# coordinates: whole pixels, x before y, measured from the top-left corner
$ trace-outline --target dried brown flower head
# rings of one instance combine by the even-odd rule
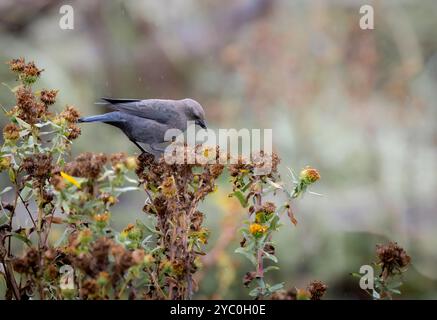
[[[3,135],[5,140],[9,140],[14,141],[18,139],[20,135],[20,128],[16,125],[12,123],[10,123],[6,125],[3,130]]]
[[[276,211],[276,207],[274,203],[270,202],[265,202],[267,203],[264,203],[263,207],[263,211],[269,214],[272,213],[274,213]]]
[[[36,272],[38,269],[40,264],[39,262],[40,258],[39,253],[37,249],[32,247],[26,252],[24,256],[20,258],[16,258],[12,261],[13,263],[14,270],[20,273],[25,273]]]
[[[74,106],[68,105],[65,109],[65,110],[61,112],[59,116],[67,121],[71,123],[76,123],[80,116],[80,114],[76,108]]]
[[[65,179],[64,179],[58,174],[56,174],[52,176],[50,180],[50,184],[56,189],[54,190],[60,191],[65,188],[66,184],[65,183]]]
[[[81,177],[94,179],[98,177],[103,167],[107,161],[107,156],[101,153],[99,154],[89,153],[91,152],[83,153],[76,157],[74,161],[66,164],[65,171],[69,174],[76,177]]]
[[[96,280],[92,279],[86,279],[82,284],[80,291],[80,296],[84,299],[91,299],[95,297],[98,293],[99,289],[99,287]]]
[[[93,270],[96,272],[97,271],[101,271],[105,270],[109,262],[109,254],[111,249],[114,244],[114,242],[110,239],[103,237],[97,240],[92,246],[91,250]]]
[[[132,258],[135,264],[140,264],[144,262],[145,254],[144,250],[142,249],[137,249],[132,252]]]
[[[59,90],[46,90],[46,89],[41,91],[40,100],[47,105],[51,105],[55,103],[56,102],[56,98],[58,91]]]
[[[225,165],[219,164],[211,164],[213,165],[209,165],[208,168],[209,172],[214,179],[218,178],[221,174],[223,172],[224,166]]]
[[[36,102],[35,103],[35,98],[32,92],[29,88],[21,86],[16,92],[17,105],[18,117],[19,117],[26,122],[31,124],[35,123],[41,110],[39,108]]]
[[[52,161],[52,156],[49,154],[35,154],[31,156],[24,159],[21,165],[22,169],[26,171],[29,176],[39,179],[47,178],[50,175],[53,168]]]
[[[25,60],[22,56],[21,58],[15,59],[10,60],[8,63],[10,67],[10,70],[14,72],[20,73],[24,71],[25,65]]]
[[[195,212],[194,212],[192,217],[191,220],[191,230],[195,231],[199,231],[201,228],[201,224],[202,226],[204,216],[202,212],[198,211],[197,211]]]
[[[120,164],[126,161],[127,157],[127,154],[123,152],[118,152],[120,153],[115,153],[110,156],[110,161],[112,166],[115,167],[119,164]]]
[[[17,59],[13,59],[10,61],[8,63],[10,67],[11,71],[18,73],[19,79],[22,80],[25,85],[30,85],[34,83],[41,74],[43,70],[38,68],[37,67],[33,61],[30,62],[26,64],[24,58],[21,58]]]
[[[390,242],[385,245],[378,244],[376,248],[376,252],[378,259],[378,263],[381,264],[382,270],[382,275],[384,279],[391,275],[402,272],[410,263],[411,259],[409,255],[407,255],[406,251],[395,242]]]
[[[116,264],[115,269],[119,274],[123,274],[127,269],[134,265],[134,260],[132,256],[132,252],[128,251],[123,248],[123,250],[121,254],[115,255],[115,260]]]
[[[311,300],[319,300],[322,298],[326,291],[328,287],[323,282],[316,280],[310,283],[307,289],[308,289],[308,291],[311,295]]]
[[[33,61],[31,61],[25,65],[23,71],[22,71],[25,76],[30,77],[39,77],[43,69],[39,69],[35,64]]]
[[[78,138],[80,136],[81,132],[81,128],[76,125],[72,123],[68,126],[68,128],[69,132],[67,138],[70,140],[74,140]]]

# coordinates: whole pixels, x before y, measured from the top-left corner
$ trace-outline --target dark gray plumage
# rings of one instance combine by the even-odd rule
[[[126,135],[142,152],[146,152],[138,143],[148,144],[153,151],[163,151],[155,146],[165,142],[164,137],[167,130],[172,129],[178,129],[184,132],[187,128],[187,121],[193,121],[202,128],[206,128],[205,115],[204,111],[201,105],[193,99],[173,100],[151,99],[144,100],[132,99],[120,99],[102,98],[110,108],[115,111],[104,114],[80,118],[78,122],[103,122],[117,127],[123,131]]]

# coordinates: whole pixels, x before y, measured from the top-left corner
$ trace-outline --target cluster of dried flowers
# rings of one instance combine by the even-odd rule
[[[378,275],[375,274],[371,280],[373,287],[366,289],[366,291],[372,299],[378,300],[385,299],[393,299],[393,295],[401,295],[400,287],[403,285],[403,275],[407,270],[411,262],[411,258],[407,253],[405,249],[401,247],[395,242],[388,242],[390,243],[376,245],[376,256],[377,260],[373,264],[375,272],[379,271]],[[352,276],[362,279],[363,275],[359,273],[352,273]]]
[[[410,263],[411,259],[404,249],[395,242],[390,242],[385,245],[378,244],[376,250],[376,254],[378,259],[377,263],[381,266],[382,272],[381,276],[385,279],[391,276],[402,273],[407,267]]]
[[[270,285],[265,280],[265,273],[271,270],[278,268],[271,265],[266,268],[265,263],[267,259],[274,263],[279,263],[275,253],[275,245],[272,234],[280,228],[280,216],[285,211],[292,222],[296,226],[297,221],[291,208],[291,202],[306,191],[309,186],[320,179],[320,175],[316,169],[309,167],[304,168],[301,172],[298,180],[294,181],[294,188],[290,190],[280,182],[280,178],[277,170],[280,159],[274,152],[271,156],[261,153],[254,156],[255,161],[248,163],[239,159],[235,165],[230,165],[229,169],[233,186],[233,195],[238,199],[243,207],[248,207],[248,219],[242,231],[243,237],[239,247],[236,251],[249,259],[255,269],[246,273],[243,279],[243,284],[247,287],[255,283],[254,287],[249,294],[257,299],[261,299],[276,294],[276,299],[284,295],[284,283]],[[266,195],[270,193],[275,194],[280,191],[286,195],[287,202],[279,208],[272,202],[264,200]],[[324,294],[315,293],[326,291],[326,287],[321,291],[322,285],[318,287],[314,285],[311,289],[312,294],[307,296],[316,299]],[[266,161],[271,171],[260,171],[259,169],[265,167]]]
[[[171,164],[163,158],[158,160],[147,154],[134,158],[122,153],[107,155],[87,152],[79,155],[72,161],[67,160],[72,141],[80,135],[80,129],[76,124],[80,114],[74,107],[68,106],[59,115],[49,109],[56,102],[57,90],[32,91],[32,86],[43,71],[21,58],[10,61],[10,69],[17,74],[20,85],[13,89],[17,103],[6,114],[10,121],[3,130],[5,141],[0,151],[0,170],[9,172],[11,186],[1,191],[0,195],[11,194],[10,201],[1,201],[0,246],[0,261],[7,286],[6,299],[27,299],[31,297],[45,299],[189,299],[199,286],[193,276],[201,265],[200,258],[204,254],[210,231],[203,226],[204,213],[198,210],[199,203],[215,190],[217,181],[226,166],[222,164],[220,150],[216,147],[213,159],[192,164],[188,160]],[[280,184],[278,172],[279,157],[274,153],[270,156],[260,153],[251,155],[251,163],[239,158],[227,165],[233,189],[232,193],[248,211],[249,218],[242,230],[243,238],[238,252],[244,255],[253,263],[255,270],[248,272],[244,280],[246,286],[257,283],[250,295],[258,299],[267,297],[282,298],[290,296],[282,290],[283,284],[271,285],[266,283],[264,274],[272,268],[264,265],[266,259],[277,263],[272,235],[279,227],[279,216],[284,210],[296,225],[290,202],[320,178],[316,169],[304,168],[292,191]],[[139,220],[119,232],[110,227],[111,211],[121,193],[136,190],[142,185],[147,196],[143,210],[154,222],[152,228]],[[306,290],[298,292],[294,297],[320,298],[327,289],[321,282],[313,282]],[[265,193],[283,191],[290,201],[279,208],[272,202],[264,200]],[[184,146],[183,161],[200,153],[206,158],[213,151],[209,148]],[[16,226],[16,210],[22,204],[33,226]],[[56,242],[52,238],[54,224],[65,230]],[[22,244],[22,254],[16,254]],[[37,209],[32,211],[32,201]]]
[[[156,224],[157,244],[161,249],[161,258],[156,260],[151,269],[156,279],[162,279],[162,287],[168,298],[173,299],[189,299],[197,287],[192,275],[198,270],[200,261],[199,257],[204,254],[204,245],[208,242],[209,230],[202,226],[204,214],[197,209],[199,202],[215,189],[217,179],[222,173],[224,166],[216,163],[203,165],[193,164],[169,164],[162,158],[157,162],[152,155],[144,154],[139,157],[139,165],[136,171],[139,178],[150,198],[144,207],[143,211],[156,217]],[[194,151],[187,146],[184,155]],[[156,292],[157,297],[161,296],[161,292]]]
[[[310,283],[306,289],[300,289],[294,288],[287,290],[282,289],[277,291],[272,294],[271,299],[274,300],[320,300],[327,291],[327,285],[320,281],[316,280]]]
[[[10,201],[2,201],[0,249],[0,262],[3,266],[7,287],[6,299],[26,299],[30,297],[45,299],[59,299],[71,297],[90,298],[103,298],[114,297],[121,294],[117,289],[124,285],[127,269],[141,263],[146,254],[138,249],[139,245],[131,242],[129,250],[121,241],[117,243],[109,227],[109,207],[116,203],[118,196],[125,191],[137,187],[126,187],[127,174],[136,168],[136,160],[121,153],[110,157],[100,154],[85,153],[68,163],[66,159],[72,141],[80,135],[80,129],[76,124],[80,114],[74,107],[68,106],[59,115],[48,109],[56,102],[57,90],[43,90],[35,92],[31,88],[42,72],[33,62],[26,63],[24,58],[9,61],[10,69],[16,73],[20,84],[12,90],[16,97],[16,106],[5,112],[10,121],[3,129],[4,143],[0,151],[0,169],[9,173],[11,185],[3,190],[1,194],[13,194]],[[76,269],[73,286],[77,289],[72,291],[63,287],[61,270],[67,264]],[[23,205],[32,223],[31,227],[23,226],[15,227],[16,210]],[[50,239],[52,227],[56,224],[64,225],[64,238],[56,247]],[[23,255],[16,255],[13,248],[20,247],[20,242],[25,246]],[[103,285],[105,274],[112,291],[106,291]],[[30,209],[33,201],[36,205],[37,213]],[[129,238],[134,231],[130,230],[124,233]]]

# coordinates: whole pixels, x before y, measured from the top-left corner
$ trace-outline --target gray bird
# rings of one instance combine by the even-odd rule
[[[172,129],[178,129],[184,132],[187,128],[187,121],[194,121],[196,125],[206,129],[205,113],[201,105],[193,99],[172,100],[152,99],[143,100],[135,99],[123,99],[101,98],[105,101],[103,104],[107,105],[115,111],[103,114],[80,118],[78,122],[102,122],[112,125],[121,129],[132,142],[143,152],[147,152],[139,143],[148,144],[153,151],[164,151],[156,146],[165,142],[164,137],[167,130]]]

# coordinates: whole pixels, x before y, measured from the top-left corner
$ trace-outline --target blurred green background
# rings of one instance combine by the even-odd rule
[[[60,89],[57,109],[73,103],[84,116],[102,112],[102,107],[93,104],[102,96],[128,98],[194,98],[204,106],[211,128],[273,128],[274,148],[282,158],[281,171],[287,180],[286,166],[298,170],[307,164],[318,168],[323,179],[311,189],[324,196],[307,195],[294,205],[299,224],[295,227],[287,220],[276,239],[281,270],[268,275],[273,282],[285,281],[287,286],[305,287],[312,279],[322,280],[329,286],[327,298],[349,299],[367,298],[349,273],[374,260],[375,244],[390,240],[397,241],[411,255],[413,263],[406,275],[402,298],[437,298],[437,164],[437,34],[437,2],[433,0],[403,1],[315,0],[311,1],[275,0],[172,0],[116,1],[79,0],[72,2],[41,0],[0,0],[0,62],[22,56],[46,70],[37,86]],[[206,224],[212,232],[209,251],[200,274],[197,298],[247,298],[247,290],[243,288],[241,278],[250,267],[243,257],[233,253],[240,239],[237,230],[246,214],[233,199],[227,198],[230,188],[224,176],[218,191],[207,198],[201,207],[206,213]],[[82,135],[74,145],[71,156],[86,151],[111,153],[122,151],[135,155],[139,152],[118,129],[101,124],[82,126]],[[137,218],[145,218],[141,210],[146,196],[140,192],[124,196],[114,210],[114,227],[119,229]],[[360,5],[372,4],[375,11],[375,30],[359,29]],[[74,30],[61,30],[59,7],[68,3],[74,8]],[[13,106],[14,96],[4,86],[0,91],[0,103],[8,107]],[[0,80],[14,86],[14,79],[6,64],[0,65]],[[0,182],[3,188],[7,179],[2,176]],[[2,128],[7,119],[0,117]]]

